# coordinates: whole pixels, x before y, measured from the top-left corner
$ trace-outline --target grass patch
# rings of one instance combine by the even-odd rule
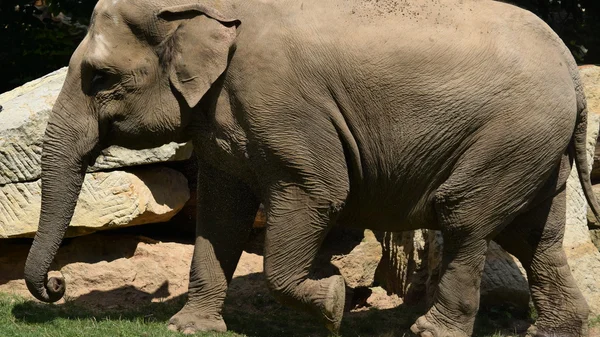
[[[183,306],[185,298],[161,303],[152,303],[135,310],[118,310],[97,312],[71,302],[59,305],[43,304],[12,295],[0,294],[0,336],[5,337],[104,337],[108,336],[123,337],[151,337],[184,336],[183,334],[169,331],[166,327],[169,318]],[[265,294],[255,295],[233,298],[226,301],[224,317],[230,331],[226,333],[200,333],[195,336],[212,337],[330,337],[321,324],[308,315],[283,306],[274,301],[272,297]],[[371,310],[346,313],[339,336],[346,337],[371,337],[412,336],[409,328],[416,318],[423,313],[423,308],[406,307],[402,305],[396,308],[384,310]],[[477,319],[473,337],[496,337],[519,336],[514,322],[526,323],[527,319],[518,319],[505,311],[497,310],[487,310],[481,312]],[[591,324],[600,325],[600,317],[596,317]]]
[[[166,305],[159,303],[153,304],[135,311],[123,312],[109,312],[99,313],[88,310],[69,303],[58,305],[43,304],[12,295],[0,294],[0,336],[7,337],[78,337],[82,336],[97,337],[113,336],[118,337],[158,337],[185,336],[182,334],[173,332],[166,329],[166,323],[171,315],[175,313],[180,306],[174,304]],[[197,335],[209,337],[243,337],[243,335],[228,332],[224,334],[209,333]]]

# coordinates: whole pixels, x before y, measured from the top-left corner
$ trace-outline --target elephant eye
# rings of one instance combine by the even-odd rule
[[[106,84],[109,76],[107,73],[102,71],[96,70],[93,75],[93,77],[91,81],[91,87],[93,91],[99,91],[103,89],[104,84]]]
[[[87,95],[94,96],[98,93],[110,89],[120,81],[120,77],[117,71],[111,67],[99,66],[91,62],[83,60],[81,68],[82,89]]]

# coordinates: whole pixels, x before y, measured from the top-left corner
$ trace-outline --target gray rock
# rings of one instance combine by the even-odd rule
[[[167,168],[154,167],[134,170],[130,172],[120,171],[90,173],[86,175],[71,224],[67,232],[69,237],[82,235],[104,229],[167,221],[181,209],[189,198],[187,179],[180,172]],[[41,201],[41,184],[38,180],[33,182],[11,184],[0,186],[0,238],[25,237],[32,237],[37,230]]]
[[[37,180],[41,174],[40,164],[42,140],[50,113],[62,86],[66,75],[66,68],[61,69],[6,93],[0,94],[0,105],[4,106],[0,114],[0,185],[22,182],[31,182]],[[185,144],[170,143],[157,148],[146,150],[130,150],[114,146],[105,150],[97,160],[95,166],[88,168],[89,172],[160,162],[182,160],[190,158],[193,146]]]

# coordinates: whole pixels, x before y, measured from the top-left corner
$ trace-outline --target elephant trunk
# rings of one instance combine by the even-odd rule
[[[65,291],[65,283],[63,278],[48,278],[47,274],[56,254],[73,215],[88,164],[98,144],[98,122],[92,115],[77,105],[82,105],[81,100],[69,99],[63,88],[54,108],[47,127],[43,145],[41,178],[42,182],[41,211],[39,221],[39,227],[28,255],[25,267],[25,280],[28,288],[32,295],[39,300],[46,302],[54,302],[61,299]],[[77,101],[81,103],[68,103]]]

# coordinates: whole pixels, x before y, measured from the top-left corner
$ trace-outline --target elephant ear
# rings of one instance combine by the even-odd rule
[[[156,15],[161,19],[178,23],[177,27],[169,38],[171,45],[167,54],[170,80],[173,86],[184,98],[190,107],[196,106],[200,100],[212,85],[227,68],[230,49],[236,36],[236,30],[240,23],[239,20],[226,17],[217,10],[202,4],[195,3],[164,8]]]

